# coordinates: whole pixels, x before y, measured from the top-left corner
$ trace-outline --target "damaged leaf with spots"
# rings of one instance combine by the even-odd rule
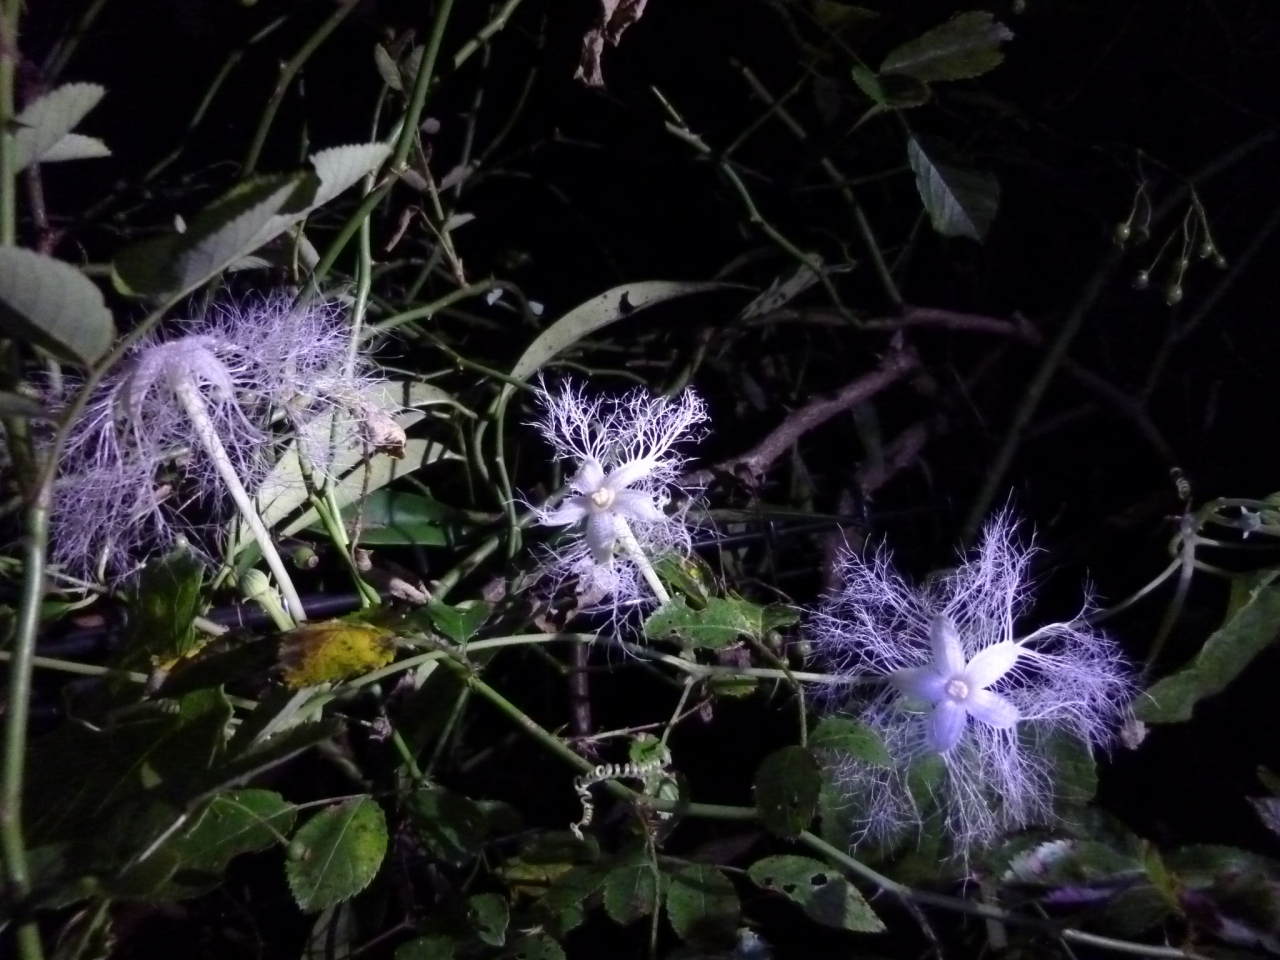
[[[294,689],[342,680],[348,677],[363,674],[387,665],[395,656],[394,634],[388,630],[368,624],[334,620],[302,626],[285,634],[280,644],[280,662],[285,683]]]
[[[592,87],[604,87],[602,60],[605,43],[617,47],[626,28],[640,19],[644,12],[647,0],[601,0],[601,14],[595,25],[584,34],[580,63],[575,73],[575,78]]]

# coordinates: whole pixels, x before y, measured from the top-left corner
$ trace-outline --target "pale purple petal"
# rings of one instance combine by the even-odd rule
[[[1004,697],[989,690],[982,689],[973,691],[965,703],[965,708],[975,719],[995,728],[1004,729],[1014,726],[1019,721],[1019,712],[1016,706]]]
[[[887,678],[898,690],[904,694],[932,702],[936,702],[944,698],[944,688],[946,680],[932,667],[900,669],[889,674]]]
[[[610,512],[593,513],[588,517],[585,538],[587,544],[596,563],[603,565],[611,562],[617,537],[616,517]]]
[[[570,485],[578,492],[584,494],[589,494],[599,489],[605,481],[605,475],[602,465],[595,458],[584,458]]]
[[[538,517],[539,523],[552,526],[562,526],[575,523],[583,519],[589,512],[587,498],[575,496],[566,499],[559,507],[539,512]]]
[[[949,699],[943,699],[936,704],[929,719],[928,740],[931,747],[938,753],[945,753],[954,747],[959,741],[964,731],[967,719],[966,707]]]
[[[963,672],[965,668],[965,660],[958,633],[950,619],[944,615],[938,615],[932,622],[930,628],[930,637],[934,662],[937,672],[948,679]]]
[[[654,501],[652,495],[642,491],[624,490],[617,490],[613,504],[613,511],[626,518],[644,522],[654,522],[663,520],[666,516]]]
[[[979,652],[970,662],[964,672],[966,680],[971,688],[985,689],[999,680],[1015,665],[1022,651],[1020,645],[1011,641],[1001,641]]]
[[[609,474],[605,480],[608,487],[616,492],[621,491],[651,474],[657,465],[656,461],[651,458],[641,458],[621,465]]]

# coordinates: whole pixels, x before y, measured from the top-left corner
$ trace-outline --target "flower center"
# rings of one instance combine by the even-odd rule
[[[962,702],[966,700],[970,693],[970,689],[969,685],[963,677],[957,676],[948,681],[944,687],[944,691],[947,697],[953,701]]]
[[[613,503],[615,499],[615,492],[611,489],[607,487],[601,487],[590,494],[588,498],[593,508],[597,511],[602,511],[608,509]]]

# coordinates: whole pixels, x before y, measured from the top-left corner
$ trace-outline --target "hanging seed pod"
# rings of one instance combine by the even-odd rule
[[[1132,228],[1131,223],[1126,221],[1116,225],[1114,232],[1114,238],[1117,245],[1123,246],[1130,240],[1132,233]]]
[[[1148,270],[1140,270],[1134,277],[1132,283],[1133,288],[1137,290],[1143,290],[1147,289],[1150,283],[1150,274]]]
[[[1183,299],[1184,291],[1180,284],[1175,282],[1171,284],[1166,288],[1165,295],[1165,301],[1169,306],[1173,306],[1179,303]]]

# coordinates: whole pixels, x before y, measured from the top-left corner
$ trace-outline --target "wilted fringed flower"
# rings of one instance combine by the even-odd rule
[[[1049,624],[1015,640],[1015,625],[1027,605],[1029,549],[1016,540],[1012,516],[1003,512],[988,523],[977,552],[954,569],[913,588],[892,571],[883,550],[869,563],[851,554],[841,558],[840,585],[811,620],[815,652],[847,677],[875,682],[874,693],[851,711],[882,736],[893,762],[886,768],[847,757],[838,760],[832,773],[848,795],[851,818],[866,839],[887,845],[936,814],[959,857],[1009,831],[1053,819],[1055,792],[1053,751],[1065,736],[1089,749],[1108,743],[1131,696],[1129,673],[1118,649],[1108,638],[1078,621]],[[938,780],[925,788],[928,767],[941,760]]]
[[[581,533],[554,553],[549,569],[556,581],[575,576],[587,607],[610,597],[614,609],[641,598],[640,579],[646,580],[660,600],[667,598],[652,569],[649,559],[668,552],[690,549],[690,532],[683,510],[666,511],[685,461],[673,448],[678,441],[697,438],[695,428],[707,419],[705,404],[689,389],[673,400],[653,396],[639,388],[619,397],[587,399],[579,388],[565,383],[558,392],[544,389],[541,396],[544,414],[536,424],[560,458],[576,462],[576,472],[570,482],[571,494],[554,507],[537,509],[537,522],[551,526],[581,525]]]
[[[291,431],[303,440],[317,472],[323,473],[327,447],[320,444],[314,425],[323,423],[324,441],[350,442],[353,425],[366,423],[376,381],[351,349],[351,331],[337,306],[319,301],[295,306],[286,293],[213,306],[201,318],[182,325],[178,332],[148,337],[135,346],[116,371],[98,386],[69,438],[58,481],[53,532],[54,558],[68,572],[91,579],[99,570],[114,578],[129,574],[145,556],[167,550],[179,536],[205,543],[196,515],[212,527],[221,524],[228,501],[234,501],[252,528],[256,514],[249,499],[272,466],[275,441]],[[335,416],[340,411],[339,430],[330,432]]]

